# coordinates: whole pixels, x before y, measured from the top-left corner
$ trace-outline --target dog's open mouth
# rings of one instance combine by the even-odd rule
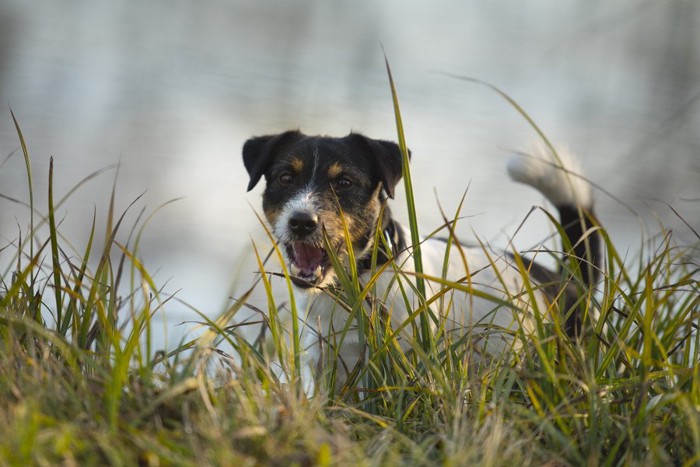
[[[324,248],[303,242],[296,241],[287,246],[287,252],[291,265],[291,274],[306,283],[304,284],[298,284],[307,286],[317,285],[322,282],[330,266],[330,262],[327,253]]]

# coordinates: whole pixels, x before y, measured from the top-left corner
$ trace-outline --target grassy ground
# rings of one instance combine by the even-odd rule
[[[700,463],[700,394],[698,314],[700,303],[697,245],[677,245],[669,232],[643,243],[636,256],[623,259],[606,236],[605,277],[595,292],[583,289],[578,309],[586,314],[587,333],[576,342],[563,333],[558,321],[541,320],[532,335],[516,334],[523,347],[477,368],[467,364],[472,342],[428,329],[426,321],[452,289],[463,285],[445,283],[440,296],[428,297],[415,316],[415,346],[407,351],[399,348],[377,309],[357,306],[372,288],[359,284],[352,271],[345,278],[344,301],[355,322],[365,330],[369,358],[338,395],[307,398],[299,388],[298,332],[282,315],[297,311],[278,307],[271,292],[265,313],[267,339],[247,340],[229,320],[245,305],[246,295],[210,325],[204,335],[165,354],[151,347],[151,317],[168,304],[138,258],[139,233],[145,222],[126,228],[122,216],[109,206],[107,226],[93,226],[88,244],[76,252],[61,235],[53,214],[63,199],[54,200],[51,188],[46,211],[29,201],[27,234],[0,251],[13,264],[0,281],[0,465],[79,465],[102,464],[127,465],[435,465],[692,465]],[[281,383],[270,367],[270,360],[278,361],[291,383]],[[107,231],[105,244],[96,245],[92,239],[102,227]],[[30,158],[22,140],[30,190],[32,183]],[[262,273],[256,286],[269,290],[268,275]],[[412,206],[410,177],[406,178],[410,213]],[[366,397],[359,399],[356,387],[366,388]],[[586,312],[599,309],[600,320]],[[552,310],[535,310],[538,317]],[[401,139],[400,114],[395,100]]]

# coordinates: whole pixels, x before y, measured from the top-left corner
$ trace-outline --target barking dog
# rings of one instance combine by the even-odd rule
[[[248,192],[265,176],[263,210],[279,245],[289,261],[304,348],[303,380],[306,391],[313,391],[315,379],[330,365],[336,365],[336,384],[340,384],[364,357],[366,347],[346,308],[338,305],[336,292],[338,271],[334,269],[328,250],[347,268],[352,257],[362,284],[366,284],[381,267],[373,291],[395,330],[400,328],[420,306],[413,284],[415,273],[408,231],[393,219],[387,203],[402,175],[402,155],[396,143],[372,139],[355,132],[341,138],[304,135],[297,130],[279,134],[250,138],[243,147],[243,160],[250,177]],[[525,293],[523,273],[518,270],[514,256],[508,252],[495,253],[482,247],[451,246],[447,259],[445,239],[427,238],[420,245],[427,298],[442,296],[435,303],[450,303],[437,313],[446,332],[460,332],[479,344],[475,352],[482,355],[497,355],[511,345],[513,332],[520,330],[527,334],[532,328],[530,295]],[[537,157],[517,157],[507,167],[513,179],[536,188],[557,208],[567,244],[574,247],[568,252],[567,262],[579,270],[584,283],[590,285],[597,279],[600,236],[595,227],[590,187],[577,175],[580,171],[576,160],[561,152],[555,157],[548,148],[537,149]],[[551,309],[553,300],[564,305],[558,308],[565,313],[577,300],[580,288],[569,281],[563,270],[553,271],[523,259],[530,275],[530,282],[537,286],[534,299],[541,310]],[[566,331],[572,335],[580,331],[580,317],[571,312],[565,322]],[[446,281],[466,285],[445,292],[442,284]],[[410,337],[405,331],[399,338],[405,348]],[[384,238],[376,246],[377,232]]]

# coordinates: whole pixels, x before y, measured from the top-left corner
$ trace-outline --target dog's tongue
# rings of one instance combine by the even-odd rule
[[[293,246],[295,263],[303,275],[311,275],[315,273],[316,269],[322,262],[324,250],[301,242],[295,242]]]

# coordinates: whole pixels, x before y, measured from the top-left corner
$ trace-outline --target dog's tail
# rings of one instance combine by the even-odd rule
[[[508,172],[513,180],[533,187],[542,193],[558,210],[560,223],[566,238],[562,241],[572,249],[565,251],[565,261],[574,266],[573,271],[588,288],[597,282],[600,276],[602,238],[594,212],[591,186],[583,177],[579,160],[566,150],[557,150],[556,154],[547,146],[539,144],[528,154],[518,154],[508,162]],[[581,327],[580,314],[571,311],[565,325],[569,335],[579,335]],[[561,278],[564,267],[562,262],[559,272]]]

